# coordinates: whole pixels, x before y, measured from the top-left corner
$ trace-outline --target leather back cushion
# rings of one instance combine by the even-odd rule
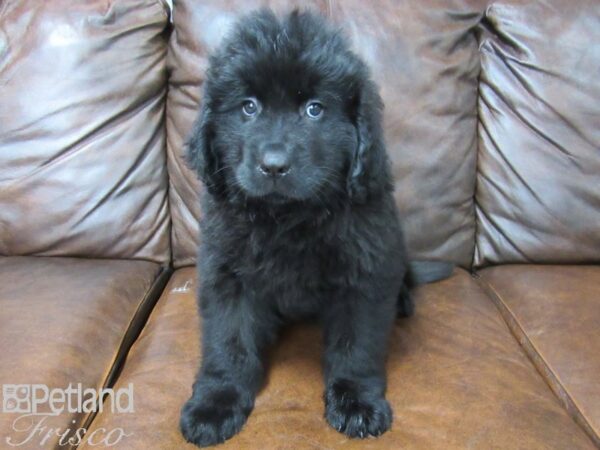
[[[384,129],[396,181],[396,199],[402,213],[409,248],[413,256],[451,259],[463,265],[471,264],[474,247],[474,196],[476,156],[476,111],[479,58],[474,29],[484,11],[483,2],[415,0],[400,2],[389,0],[370,2],[356,0],[332,1],[279,1],[237,0],[225,2],[218,0],[182,0],[175,3],[174,24],[167,62],[171,76],[167,104],[167,131],[173,252],[176,267],[191,264],[195,261],[200,209],[198,201],[199,183],[182,162],[183,146],[198,108],[204,72],[207,67],[207,56],[241,13],[267,5],[280,12],[290,11],[294,6],[317,9],[342,27],[350,38],[356,51],[370,64],[386,106]]]
[[[166,89],[166,42],[164,31],[168,21],[166,6],[158,0],[93,0],[84,2],[24,0],[7,0],[0,4],[0,255],[67,255],[147,259],[166,262],[169,257],[167,179],[164,146],[164,105]]]
[[[497,1],[487,9],[486,26],[481,45],[482,65],[479,108],[480,119],[479,132],[480,149],[477,184],[477,245],[475,262],[478,266],[503,262],[591,262],[600,260],[600,45],[600,6],[596,0],[582,0],[577,2],[551,0],[544,2],[512,1]]]

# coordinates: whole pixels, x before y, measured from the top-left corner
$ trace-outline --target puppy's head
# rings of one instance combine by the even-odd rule
[[[188,160],[213,195],[229,198],[253,199],[272,205],[300,202],[320,204],[349,199],[365,201],[368,197],[391,187],[380,123],[382,103],[365,65],[349,48],[345,40],[322,19],[309,13],[294,12],[280,21],[270,10],[261,10],[242,19],[217,52],[211,56],[201,111],[188,142]]]

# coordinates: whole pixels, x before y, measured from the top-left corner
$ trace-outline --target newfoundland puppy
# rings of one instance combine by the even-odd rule
[[[185,439],[200,446],[213,445],[234,436],[245,424],[265,375],[265,351],[276,338],[279,328],[291,321],[311,318],[320,322],[324,331],[325,418],[333,428],[351,437],[379,436],[391,427],[392,411],[384,396],[386,387],[385,362],[388,339],[397,314],[408,315],[413,311],[408,289],[414,275],[408,268],[403,237],[392,192],[392,180],[382,134],[382,103],[365,63],[352,52],[342,36],[317,15],[296,11],[280,19],[267,9],[244,17],[210,60],[201,111],[188,141],[188,161],[206,186],[202,201],[201,242],[199,252],[199,308],[203,321],[202,362],[190,398],[182,409],[180,424]],[[447,275],[449,265],[421,264],[419,281],[430,281]]]

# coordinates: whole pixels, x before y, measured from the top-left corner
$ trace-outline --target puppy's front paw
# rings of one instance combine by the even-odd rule
[[[354,438],[364,438],[370,436],[379,436],[390,428],[392,421],[392,410],[384,397],[365,392],[361,392],[357,384],[349,380],[338,380],[330,385],[325,394],[325,416],[330,425],[340,432]]]
[[[252,401],[243,401],[237,391],[233,388],[221,388],[217,390],[195,393],[183,406],[180,419],[180,430],[187,441],[203,447],[221,443],[230,438],[240,431],[252,409]]]

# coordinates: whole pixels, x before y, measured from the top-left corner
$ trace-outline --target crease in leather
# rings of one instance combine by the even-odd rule
[[[501,315],[511,332],[546,383],[572,418],[586,433],[595,445],[600,448],[600,437],[594,430],[592,426],[586,419],[577,402],[569,393],[561,381],[559,376],[553,371],[551,367],[530,339],[517,317],[511,309],[502,299],[502,295],[482,276],[478,273],[474,273],[474,278],[483,290],[497,307]]]
[[[159,216],[160,220],[157,220],[152,223],[151,233],[148,233],[139,243],[136,249],[136,254],[142,251],[153,240],[159,236],[159,231],[164,225],[169,233],[168,240],[168,246],[167,250],[169,253],[167,256],[167,261],[170,266],[172,263],[172,254],[170,234],[171,230],[171,217],[169,213],[169,208],[168,185],[167,186],[167,192],[160,192],[163,196],[163,200],[159,209],[161,215]],[[155,262],[155,260],[144,258],[144,260]],[[141,215],[141,211],[136,215],[136,219]],[[130,227],[136,222],[132,220]],[[143,259],[143,258],[135,258],[138,259]]]
[[[469,271],[472,276],[475,274],[476,263],[479,258],[479,251],[478,238],[480,230],[479,212],[483,210],[479,205],[477,194],[479,187],[479,178],[482,172],[480,170],[480,126],[481,122],[480,118],[481,102],[486,102],[481,94],[482,75],[481,64],[481,36],[485,31],[486,14],[484,12],[473,32],[478,42],[479,60],[479,72],[477,77],[476,110],[476,120],[474,138],[476,141],[474,145],[476,149],[475,154],[475,174],[473,185],[473,201],[472,205],[473,211],[473,250],[469,267]]]
[[[563,122],[570,123],[569,119],[559,112],[542,97],[538,94],[533,86],[511,63],[513,61],[547,75],[547,71],[536,66],[531,63],[527,64],[508,54],[500,48],[490,42],[490,46],[497,57],[533,99],[542,104]],[[521,122],[535,134],[540,137],[569,158],[578,168],[581,168],[574,155],[569,152],[561,145],[541,130],[531,123],[527,117],[519,112],[519,108],[513,106],[510,110]],[[557,74],[551,74],[559,79],[564,83],[567,79]],[[509,106],[505,99],[500,98]],[[594,143],[587,142],[591,145]]]
[[[500,145],[496,142],[485,121],[480,116],[479,121],[490,141],[500,157],[511,171],[526,188],[529,193],[541,204],[542,202],[540,197],[535,192],[527,182],[526,180],[511,163],[507,155],[504,154]],[[503,92],[499,90],[498,86],[489,83],[481,82],[481,84],[485,84],[507,108],[508,111],[513,114],[532,131],[539,135],[538,130],[523,117],[505,96]],[[498,115],[503,113],[490,104],[486,96],[479,94],[482,101],[489,109],[493,109]],[[504,58],[500,56],[498,58],[504,62]],[[509,66],[509,69],[512,73],[512,69]],[[504,63],[507,67],[510,65]]]
[[[172,13],[171,8],[166,0],[155,0],[163,10],[164,13],[167,19],[171,20]]]
[[[481,216],[485,217],[487,221],[497,232],[513,249],[515,251],[527,262],[532,263],[533,261],[523,250],[519,248],[515,242],[511,239],[506,231],[496,223],[489,211],[479,205],[479,202],[476,202],[477,211],[479,212]],[[502,247],[503,242],[499,242],[497,239],[492,241],[487,242],[488,245],[493,245],[497,250]],[[479,248],[480,242],[477,242],[476,248]],[[483,174],[479,172],[478,176],[483,176]],[[475,269],[475,263],[472,267],[472,269]],[[477,220],[478,224],[479,224],[480,220]],[[476,238],[477,240],[477,233]]]
[[[565,227],[562,221],[536,192],[514,166],[502,150],[501,146],[496,142],[485,121],[480,119],[479,124],[498,155],[505,164],[508,171],[509,169],[536,201],[538,205],[542,207],[557,228],[564,229]],[[490,91],[496,94],[497,98],[505,104],[508,109],[512,113],[533,132],[558,148],[556,144],[548,138],[513,107],[510,104],[496,86],[486,84]],[[507,242],[511,244],[513,250],[520,254],[524,261],[531,263],[535,262],[509,238],[507,233],[502,228],[492,221],[490,215],[485,214],[490,224],[492,224],[498,233],[505,238]],[[499,195],[502,195],[502,186],[492,178],[486,175],[484,171],[478,171],[478,175],[484,178],[490,185],[494,187]],[[479,95],[482,104],[489,109],[501,114],[489,101],[485,95]],[[538,230],[529,226],[529,230],[534,236],[536,231],[544,233],[547,226],[543,226]],[[566,154],[574,165],[579,168],[581,167],[567,151]],[[479,207],[479,211],[484,211],[484,208]],[[541,243],[545,240],[537,238]],[[564,153],[559,147],[559,152]],[[510,220],[509,216],[504,218]],[[539,221],[541,225],[544,221]],[[501,214],[497,212],[496,215]]]
[[[148,138],[147,144],[143,146],[143,151],[138,152],[135,159],[131,163],[127,169],[119,179],[115,180],[113,185],[95,202],[93,206],[84,213],[73,225],[76,226],[82,223],[100,207],[112,197],[115,192],[119,191],[122,186],[130,182],[133,173],[143,167],[141,163],[155,147],[152,145],[156,140],[160,139],[164,129],[160,126],[154,128],[152,133]],[[164,101],[164,96],[160,96],[145,100],[134,110],[138,111],[157,100],[154,105],[159,105]],[[139,207],[136,216],[137,218],[146,211],[144,207]],[[154,200],[154,196],[148,196],[145,200],[144,206]],[[101,126],[105,126],[112,122],[113,126],[118,123],[119,114],[116,118],[117,122],[109,121]],[[127,118],[123,119],[124,122],[130,117],[134,117],[134,111],[127,113]]]
[[[108,117],[105,121],[96,125],[88,132],[81,135],[78,139],[54,154],[48,159],[42,162],[34,169],[16,178],[2,180],[9,185],[2,188],[5,189],[10,189],[10,185],[17,185],[25,179],[31,178],[37,176],[46,169],[62,162],[80,151],[84,150],[89,143],[105,136],[111,136],[114,132],[115,127],[123,125],[132,118],[137,118],[138,114],[148,106],[153,107],[152,103],[159,103],[164,102],[166,95],[166,87],[161,94],[157,95],[153,92],[146,98],[140,98],[138,102],[112,116]],[[66,105],[40,118],[35,122],[46,120],[54,115],[60,114],[64,110],[69,108],[73,105]],[[162,127],[158,126],[148,141],[152,142],[157,134],[164,131]],[[148,148],[140,154],[146,155]],[[134,164],[137,164],[140,155],[136,160]],[[26,124],[27,127],[34,124]],[[129,171],[125,174],[129,175]]]
[[[529,184],[524,176],[519,173],[519,172],[510,161],[508,156],[503,152],[501,147],[493,138],[484,120],[480,120],[480,122],[490,140],[497,152],[497,153],[511,171],[531,195],[541,204],[543,204],[542,200],[532,187]],[[486,84],[487,86],[497,97],[501,101],[505,104],[509,112],[513,114],[530,129],[535,132],[535,130],[517,110],[505,97],[498,87],[490,84]],[[487,105],[487,101],[483,102]]]
[[[503,28],[497,25],[499,25],[500,18],[492,13],[492,9],[497,8],[497,4],[491,3],[486,8],[482,23],[485,27],[487,32],[494,36],[505,44],[522,53],[528,53],[526,48],[519,44],[518,40],[512,37],[509,33],[505,32]]]
[[[105,374],[101,378],[103,384],[97,388],[103,389],[112,387],[116,382],[130,349],[139,336],[145,325],[151,313],[164,290],[173,271],[170,267],[162,266],[159,270],[152,285],[151,285],[143,299],[139,303],[125,331],[112,359]],[[88,430],[97,414],[99,404],[94,409],[85,415],[79,427]],[[58,446],[55,450],[64,449],[64,446]],[[71,446],[72,450],[79,446]]]

